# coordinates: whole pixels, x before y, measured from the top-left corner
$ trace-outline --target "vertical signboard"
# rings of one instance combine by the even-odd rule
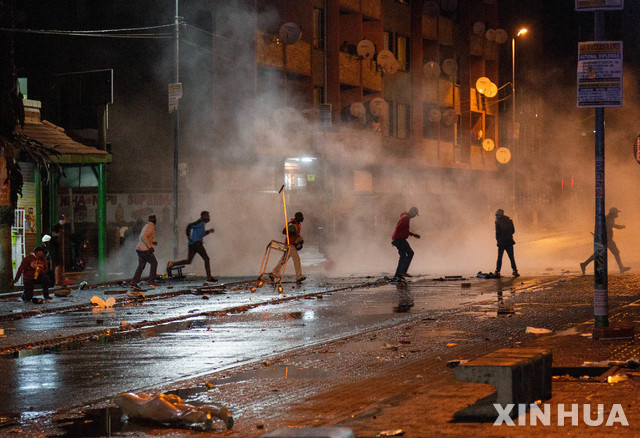
[[[585,11],[592,10],[619,10],[623,9],[624,0],[575,0],[575,10],[581,10]]]
[[[622,58],[623,48],[623,41],[593,41],[579,43],[577,77],[577,107],[589,107],[598,108],[622,106],[623,68],[623,62]]]

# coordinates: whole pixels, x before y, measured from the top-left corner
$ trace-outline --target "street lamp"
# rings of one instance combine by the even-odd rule
[[[512,88],[513,110],[513,120],[514,128],[515,130],[516,117],[515,92],[515,44],[516,38],[528,32],[527,28],[521,28],[518,32],[514,38],[512,38]],[[515,131],[514,134],[515,137]]]
[[[528,32],[526,28],[521,28],[512,39],[512,107],[513,105],[512,112],[513,117],[512,120],[512,140],[513,142],[512,147],[515,153],[515,147],[516,139],[519,138],[519,129],[516,124],[516,98],[515,75],[515,44],[516,38]],[[516,209],[516,191],[515,187],[516,181],[516,158],[514,152],[513,156],[512,171],[512,199],[514,216]]]

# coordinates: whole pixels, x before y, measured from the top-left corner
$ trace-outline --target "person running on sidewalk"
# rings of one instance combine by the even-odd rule
[[[289,221],[287,226],[288,230],[288,238],[287,244],[289,247],[289,257],[293,259],[296,275],[296,283],[301,284],[306,278],[302,273],[301,263],[298,251],[302,249],[303,243],[304,241],[301,234],[301,225],[304,219],[303,212],[296,212],[294,218]],[[284,253],[280,260],[269,275],[271,280],[275,282],[275,278],[280,276],[280,272],[285,263],[288,255]],[[287,233],[284,229],[283,234]]]
[[[506,251],[511,263],[511,267],[513,272],[513,277],[520,277],[516,265],[513,246],[515,243],[513,236],[515,232],[513,221],[509,217],[505,215],[503,209],[498,209],[495,214],[495,232],[498,250],[498,256],[496,266],[495,276],[499,278],[502,265],[503,254]]]
[[[399,281],[404,277],[410,277],[408,270],[414,256],[414,252],[407,240],[409,236],[412,236],[419,239],[421,236],[410,231],[410,220],[418,215],[418,209],[415,207],[411,207],[408,212],[403,212],[400,217],[392,236],[392,245],[397,248],[399,255],[399,259],[394,278],[394,280]]]
[[[207,211],[202,211],[198,220],[189,224],[186,229],[186,233],[188,240],[188,254],[187,259],[176,261],[169,261],[166,270],[170,277],[171,275],[171,268],[174,266],[187,265],[191,263],[196,253],[200,255],[204,261],[205,269],[208,282],[215,282],[218,280],[211,275],[210,263],[210,259],[204,246],[203,245],[203,237],[214,232],[213,228],[206,230],[204,225],[210,221],[210,213]]]
[[[605,219],[606,224],[607,246],[608,248],[614,256],[621,274],[628,271],[632,268],[624,266],[621,260],[620,252],[616,244],[613,240],[613,229],[625,229],[626,225],[620,225],[615,223],[615,219],[617,218],[620,211],[616,207],[611,207]],[[584,276],[586,268],[590,262],[594,260],[595,254],[592,254],[586,261],[580,264],[581,271]]]
[[[139,283],[142,273],[147,263],[150,264],[149,286],[155,287],[159,285],[156,282],[157,260],[154,254],[154,250],[153,245],[157,244],[154,239],[156,216],[151,214],[148,218],[148,222],[141,230],[136,248],[136,252],[138,256],[138,266],[132,279],[130,285],[134,290],[140,290]]]
[[[30,255],[24,257],[18,269],[15,278],[12,280],[12,284],[17,283],[20,277],[23,276],[24,290],[21,297],[24,302],[32,302],[36,303],[36,299],[33,298],[33,293],[36,283],[42,286],[44,300],[51,300],[48,289],[49,283],[47,261],[45,255],[45,249],[41,247],[36,247]]]

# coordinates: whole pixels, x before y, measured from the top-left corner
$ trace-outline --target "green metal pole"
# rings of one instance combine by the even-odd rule
[[[51,228],[58,222],[57,215],[57,202],[56,198],[57,186],[57,174],[53,171],[50,176],[49,183],[49,227]]]
[[[39,166],[36,163],[35,168],[34,176],[35,192],[35,206],[36,230],[37,242],[38,246],[41,242],[42,232],[42,200],[41,179]]]
[[[98,174],[99,178],[98,185],[98,212],[97,216],[98,226],[98,259],[99,281],[102,282],[106,281],[106,266],[107,244],[107,232],[106,209],[106,164],[101,162],[98,166]]]

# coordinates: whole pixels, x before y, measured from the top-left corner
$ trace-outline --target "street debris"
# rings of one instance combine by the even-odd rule
[[[93,296],[90,301],[93,303],[95,307],[100,308],[108,308],[113,307],[116,301],[114,297],[110,297],[106,300],[103,300],[103,299],[97,296]]]
[[[482,271],[479,271],[476,276],[477,278],[492,279],[499,278],[501,277],[491,272],[487,273],[483,273]]]
[[[384,437],[403,436],[405,432],[401,429],[397,429],[395,430],[390,430],[382,431],[377,434],[376,433],[376,437]]]
[[[552,330],[543,328],[527,327],[525,333],[530,334],[545,334],[552,333]]]
[[[458,359],[456,360],[450,360],[446,362],[446,366],[450,368],[454,368],[461,364],[467,363],[468,361],[469,360]]]
[[[466,280],[466,279],[459,275],[453,275],[451,276],[447,276],[436,278],[435,278],[431,281],[459,281]]]
[[[583,362],[582,367],[611,367],[616,366],[624,368],[633,369],[640,368],[640,362],[638,358],[632,358],[625,361],[610,360],[606,360],[595,362],[591,362],[587,361]]]
[[[214,417],[223,421],[227,430],[232,428],[234,421],[232,415],[226,406],[203,405],[198,407],[184,402],[179,396],[172,394],[159,394],[155,395],[143,393],[120,393],[115,398],[115,404],[123,410],[123,418],[132,419],[150,420],[165,424],[179,425],[200,428],[207,431],[212,429]]]
[[[630,379],[629,378],[626,374],[614,374],[616,375],[608,376],[607,381],[610,384],[622,382]]]
[[[54,291],[54,296],[59,297],[66,297],[70,295],[71,289],[63,288],[62,288]]]
[[[137,291],[130,291],[132,292],[127,292],[127,296],[134,301],[144,301],[146,298],[143,292]]]

